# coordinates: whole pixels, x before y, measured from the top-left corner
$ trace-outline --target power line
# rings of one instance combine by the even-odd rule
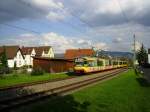
[[[85,22],[85,21],[79,18],[75,15],[76,14],[68,13],[71,14],[73,17],[78,18],[82,23],[86,24],[87,26],[92,26],[88,24],[87,22]],[[30,3],[25,3],[25,2],[21,1],[22,3],[24,3],[26,6],[28,6],[29,8],[33,9],[32,6]],[[76,28],[75,26],[70,23],[68,23],[72,28],[76,29],[77,31],[81,32],[81,30]],[[61,10],[65,10],[66,11],[67,10],[61,7],[60,7]],[[41,14],[39,11],[36,10],[38,13]],[[66,22],[63,22],[64,24],[66,24]],[[20,1],[19,1],[20,2]],[[34,10],[35,10],[35,9]],[[59,21],[60,22],[60,21]],[[61,22],[62,22],[62,21]],[[82,33],[83,33],[83,32]]]
[[[133,67],[135,70],[136,64],[135,66],[136,62],[136,39],[135,34],[133,30],[130,31],[133,33]],[[130,21],[125,12],[121,6],[121,4],[119,0],[116,0],[116,1],[118,4],[122,13],[122,14],[124,17],[127,23],[131,22]]]
[[[81,33],[81,34],[86,34],[82,30],[73,25],[74,25],[68,22],[64,22],[64,21],[57,21],[60,22],[62,24],[68,25],[70,27],[73,29]],[[84,23],[87,26],[92,29],[92,30],[93,26],[82,19],[76,15],[72,13],[69,13],[73,17],[77,18],[80,22]],[[26,3],[21,1],[21,2],[24,3],[26,6],[28,6],[30,9],[35,10],[38,13],[41,14],[41,12],[34,9],[34,8],[32,8],[32,5],[30,3]],[[32,30],[31,31],[29,29],[26,30],[27,31],[27,30],[34,33],[37,33],[37,31],[32,31]],[[66,10],[67,9],[61,8],[61,10]],[[27,28],[23,28],[23,27],[21,29],[23,29],[23,30]],[[12,25],[9,25],[9,23],[7,26],[9,25],[9,26],[12,26]],[[9,13],[14,16],[12,13]],[[18,26],[15,26],[15,27],[18,27]],[[19,2],[20,2],[20,1]],[[16,15],[15,15],[16,16]],[[18,16],[19,17],[19,16]],[[42,23],[42,22],[41,22]],[[49,23],[48,23],[49,24]],[[47,25],[47,24],[46,24]],[[49,26],[49,25],[48,25]],[[89,35],[88,35],[89,36]]]
[[[32,30],[18,26],[14,25],[12,25],[4,23],[0,23],[0,24],[13,28],[25,31],[34,33],[42,35],[41,34],[41,33],[37,31]]]
[[[32,33],[41,34],[38,32],[31,29],[23,28],[24,27],[16,26],[16,25],[11,25],[12,24],[0,23],[1,24],[9,27],[12,27],[20,30],[24,30],[24,31],[32,32]],[[81,30],[76,27],[76,26],[74,26],[73,24],[67,22],[64,22],[64,21],[58,21],[59,23],[67,25],[67,26],[71,27],[73,29],[83,34],[84,32],[81,31]],[[27,5],[29,8],[34,9],[29,4]],[[11,14],[13,17],[14,15],[8,11],[8,10],[7,13]],[[43,22],[38,21],[38,24],[39,22],[43,24]],[[42,14],[40,12],[37,11],[39,14]],[[20,17],[20,16],[15,15],[15,18],[16,16],[18,17]],[[50,26],[48,25],[49,23],[46,24],[47,26]],[[45,24],[45,23],[44,23]]]
[[[130,22],[128,17],[127,16],[125,12],[121,6],[121,4],[119,0],[115,0],[119,7],[124,18],[125,18],[126,22]]]
[[[73,13],[70,13],[71,15],[79,20],[87,26],[91,28],[93,28],[93,26],[82,19]]]
[[[18,26],[15,25],[5,24],[2,23],[3,25],[14,28],[21,30],[22,30],[35,33],[38,34],[42,34],[40,32],[32,30]],[[73,16],[71,17],[74,17],[78,19],[79,21],[83,23],[90,28],[93,29],[93,26],[79,17],[76,15],[72,13],[69,14]],[[85,34],[84,31],[83,33],[81,29],[79,29],[73,25],[73,24],[61,21],[57,21],[60,22],[62,24],[68,25],[69,26],[79,32],[83,34]],[[28,3],[29,4],[24,4],[27,6],[32,9],[34,9],[37,13],[41,14],[41,12],[36,10],[30,6],[32,5]],[[67,9],[61,8],[62,10],[66,10]],[[12,14],[11,12],[10,14]]]

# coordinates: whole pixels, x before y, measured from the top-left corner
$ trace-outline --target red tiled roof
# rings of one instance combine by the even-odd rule
[[[22,47],[22,49],[21,49],[23,53],[23,55],[31,54],[32,51],[34,47]]]
[[[41,56],[44,50],[45,53],[49,53],[48,52],[51,47],[52,46],[40,46],[38,47],[22,47],[22,50],[24,55],[27,54],[31,54],[32,50],[34,49],[36,53],[36,56]]]
[[[6,53],[7,58],[9,59],[13,59],[16,55],[18,50],[20,49],[19,46],[0,46],[0,53],[1,55],[4,51],[4,47],[5,47]]]
[[[65,59],[73,59],[77,57],[86,56],[93,56],[94,54],[94,50],[90,49],[68,49],[67,51],[66,49],[65,55]]]
[[[38,46],[40,47],[35,47],[36,56],[41,56],[43,51],[46,53],[48,53],[48,52],[51,47],[52,46]]]

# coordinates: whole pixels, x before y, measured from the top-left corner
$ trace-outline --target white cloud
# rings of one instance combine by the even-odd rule
[[[78,17],[85,21],[89,24],[94,27],[100,26],[104,26],[122,24],[127,23],[129,22],[125,19],[129,19],[130,22],[147,25],[149,26],[150,24],[149,20],[150,16],[150,1],[146,0],[147,1],[137,0],[89,0],[87,3],[87,0],[70,0],[70,1],[68,5],[69,9],[70,12],[78,15]]]
[[[81,19],[93,27],[89,27],[85,33],[90,34],[86,39],[81,37],[68,37],[57,34],[52,32],[43,34],[42,36],[37,36],[33,34],[23,34],[16,37],[5,40],[1,40],[0,44],[1,43],[13,43],[25,45],[53,45],[56,50],[60,52],[64,51],[64,49],[69,48],[79,48],[77,47],[84,48],[90,47],[93,45],[101,49],[120,51],[131,51],[131,47],[133,42],[133,34],[136,33],[136,39],[142,43],[148,48],[150,48],[150,26],[150,1],[146,0],[147,1],[137,0],[89,0],[87,3],[87,0],[2,0],[0,6],[0,22],[9,22],[13,20],[15,21],[21,19],[28,18],[26,19],[34,18],[38,19],[42,17],[42,18],[50,20],[50,21],[65,20],[69,23],[66,19],[70,16],[69,12],[73,14],[78,17],[71,16],[71,23],[76,24],[77,28],[78,26],[78,20]],[[65,31],[60,31],[66,34],[69,32],[66,28]],[[128,24],[123,12],[129,20],[130,21]],[[83,27],[87,25],[83,24],[84,25],[78,27]]]
[[[104,50],[108,50],[109,48],[109,47],[106,43],[100,42],[96,43],[92,46],[98,49]]]
[[[65,11],[67,10],[59,10],[57,11],[50,11],[46,17],[48,20],[52,21],[56,21],[63,20],[70,15]]]
[[[71,42],[73,42],[72,39],[68,39],[61,35],[55,34],[57,33],[49,32],[51,33],[43,34],[43,41],[41,41],[45,44],[43,45],[48,45],[52,46],[55,50],[57,52],[64,52],[65,50],[66,49],[71,48],[75,48],[74,43]]]
[[[66,13],[66,9],[65,11],[64,5],[61,1],[51,0],[10,0],[2,0],[0,6],[0,22],[5,22],[16,21],[22,19],[40,19],[42,18],[50,20],[55,20],[66,19],[64,18],[68,16]]]
[[[24,0],[24,2],[32,3],[33,4],[39,7],[44,7],[45,8],[46,7],[47,8],[60,9],[64,7],[64,6],[61,2],[57,2],[54,0]]]
[[[119,37],[114,39],[113,40],[114,43],[119,43],[123,41],[123,39]]]
[[[10,43],[14,45],[16,44],[22,46],[30,46],[47,45],[52,46],[56,54],[56,52],[65,52],[66,49],[81,48],[92,48],[91,43],[92,43],[91,40],[88,40],[83,38],[82,40],[81,36],[79,40],[78,38],[80,37],[66,37],[53,32],[48,32],[50,33],[45,33],[39,36],[32,34],[22,34],[17,37],[10,38],[4,41],[1,41],[0,43],[2,42],[4,44],[10,44]],[[106,50],[108,48],[106,43],[101,42],[97,42],[94,44],[94,48],[95,46],[96,48]]]

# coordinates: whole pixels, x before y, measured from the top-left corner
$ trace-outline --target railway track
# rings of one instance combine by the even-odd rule
[[[94,83],[108,79],[115,76],[120,73],[125,71],[128,69],[120,69],[118,70],[114,72],[114,71],[110,73],[103,75],[88,79],[77,82],[70,84],[58,87],[48,90],[40,92],[34,93],[29,95],[21,96],[23,97],[11,98],[6,100],[0,101],[0,110],[1,112],[10,110],[17,107],[27,104],[29,104],[42,99],[52,97],[58,95],[64,95],[69,92],[73,91],[80,88]]]
[[[4,87],[0,87],[0,91],[5,91],[13,89],[22,88],[23,87],[30,86],[38,84],[46,83],[50,82],[59,81],[63,80],[70,79],[77,77],[78,76],[69,76],[71,77],[61,78],[51,79],[42,81],[38,81],[29,83],[24,83],[10,86]]]
[[[50,82],[61,81],[68,79],[71,79],[79,76],[74,76],[75,75],[64,78],[48,79],[49,80],[39,81],[27,83],[18,84],[4,87],[0,87],[0,91],[5,91],[14,89],[21,88],[34,85],[46,83]],[[91,73],[89,74],[86,75],[87,76],[93,74]],[[80,77],[85,76],[83,75],[81,75]],[[106,71],[102,71],[100,72],[104,72]],[[116,69],[111,69],[114,70]],[[105,70],[108,71],[110,70]],[[96,73],[98,73],[97,71]],[[118,69],[119,69],[119,68],[118,67]]]

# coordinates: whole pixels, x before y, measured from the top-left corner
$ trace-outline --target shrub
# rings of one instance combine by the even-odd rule
[[[7,67],[0,67],[0,74],[7,74],[11,73],[11,70]]]
[[[18,74],[14,72],[12,76],[14,77],[18,77]]]
[[[31,73],[31,75],[43,75],[44,74],[44,70],[41,69],[43,68],[37,67],[39,68],[34,68]]]
[[[14,70],[16,70],[17,69],[16,60],[14,63]]]
[[[24,74],[28,73],[27,72],[27,69],[21,69],[21,73]]]
[[[141,66],[145,68],[150,68],[150,64],[148,63],[146,63]]]

